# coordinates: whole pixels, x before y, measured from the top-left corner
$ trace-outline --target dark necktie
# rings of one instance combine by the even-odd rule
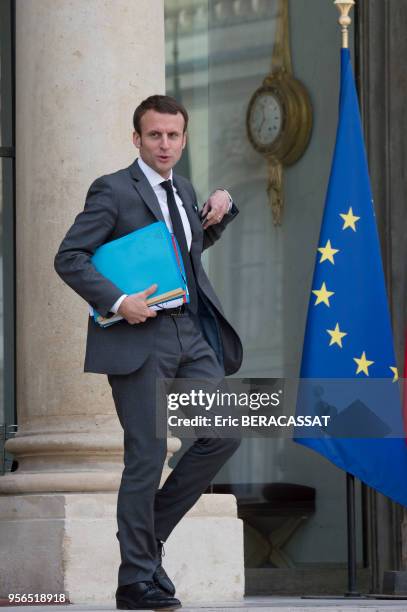
[[[185,270],[190,302],[189,303],[189,307],[192,312],[197,312],[197,293],[195,277],[192,267],[191,260],[181,216],[176,202],[172,185],[171,180],[167,180],[160,183],[167,193],[167,202],[174,234],[178,242]]]

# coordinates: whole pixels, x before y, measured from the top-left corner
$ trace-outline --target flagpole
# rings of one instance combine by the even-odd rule
[[[346,493],[347,515],[347,536],[348,558],[348,589],[344,596],[349,597],[360,597],[360,593],[356,589],[357,572],[356,549],[356,518],[355,495],[355,477],[351,474],[346,472]],[[339,22],[342,34],[342,48],[349,49],[349,33],[348,29],[352,21],[349,15],[350,11],[355,4],[355,0],[335,0],[334,4],[336,5],[340,13]]]
[[[335,0],[334,4],[336,5],[340,13],[339,22],[341,26],[342,36],[342,48],[349,48],[349,41],[348,28],[352,21],[348,14],[356,2],[353,0]]]
[[[347,536],[348,558],[348,589],[344,597],[353,597],[357,598],[362,595],[356,590],[357,572],[356,547],[356,515],[355,492],[355,477],[351,474],[347,472],[346,475],[346,494],[347,516]]]

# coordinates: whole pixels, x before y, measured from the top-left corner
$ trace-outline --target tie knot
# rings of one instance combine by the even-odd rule
[[[172,184],[171,180],[169,179],[160,183],[161,186],[165,189],[167,193],[173,191]]]

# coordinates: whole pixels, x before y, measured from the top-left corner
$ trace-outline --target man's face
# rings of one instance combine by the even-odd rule
[[[149,110],[141,117],[141,134],[133,132],[133,141],[135,146],[139,149],[140,155],[144,162],[152,168],[164,178],[168,178],[171,170],[180,158],[186,143],[186,133],[183,132],[184,126],[184,119],[181,113],[177,113],[176,115],[159,113],[153,110]]]

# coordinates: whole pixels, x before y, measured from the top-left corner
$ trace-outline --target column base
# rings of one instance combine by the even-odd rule
[[[113,603],[117,582],[117,573],[120,561],[119,548],[116,536],[116,493],[52,493],[0,496],[0,538],[3,554],[0,558],[1,591],[0,598],[7,598],[10,593],[64,595],[72,603]],[[178,597],[184,602],[223,601],[238,601],[244,597],[243,529],[241,520],[237,518],[235,497],[231,495],[203,495],[177,527],[165,545],[164,567],[176,585]]]

